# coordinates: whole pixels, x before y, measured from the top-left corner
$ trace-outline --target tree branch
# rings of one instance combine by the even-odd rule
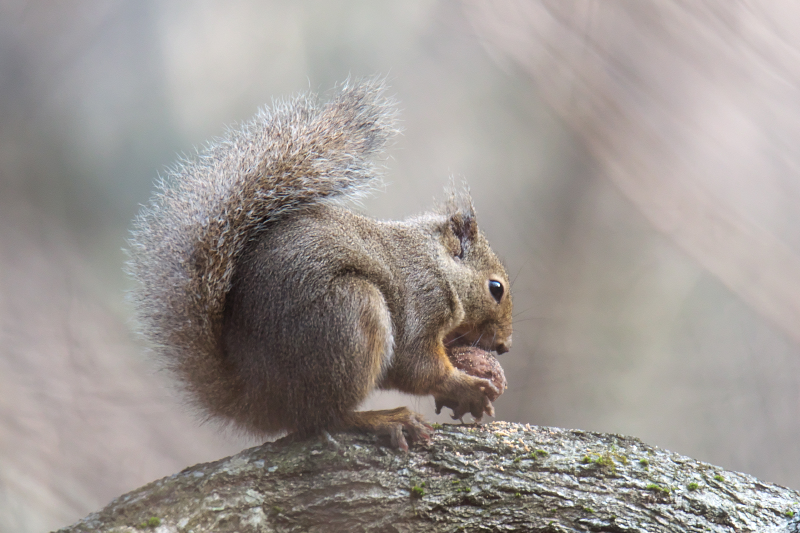
[[[365,435],[343,434],[296,442],[291,437],[250,449],[220,461],[195,466],[121,496],[106,507],[58,533],[98,531],[134,531],[157,527],[159,531],[240,531],[401,531],[405,532],[496,531],[721,532],[796,531],[800,521],[800,493],[647,445],[636,438],[499,422],[478,426],[437,426],[433,441],[406,454],[385,448]]]

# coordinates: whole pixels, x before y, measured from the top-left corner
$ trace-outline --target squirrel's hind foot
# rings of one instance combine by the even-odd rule
[[[407,452],[409,448],[409,443],[413,444],[422,441],[429,441],[434,429],[427,423],[422,416],[404,407],[388,410],[355,412],[351,414],[350,428],[379,436],[384,438],[388,437],[390,446]]]

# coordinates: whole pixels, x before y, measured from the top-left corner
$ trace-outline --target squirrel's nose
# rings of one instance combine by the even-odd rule
[[[508,352],[512,345],[512,337],[510,336],[506,339],[498,343],[495,348],[498,354],[502,354]]]

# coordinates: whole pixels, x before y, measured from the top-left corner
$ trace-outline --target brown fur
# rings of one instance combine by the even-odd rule
[[[307,96],[264,112],[193,160],[180,165],[136,221],[131,242],[129,269],[140,284],[133,296],[145,334],[203,411],[255,434],[272,434],[283,430],[307,434],[319,431],[354,428],[388,435],[395,446],[407,447],[402,430],[413,440],[427,435],[420,418],[406,409],[358,414],[355,409],[374,388],[389,388],[415,394],[430,394],[454,409],[454,416],[494,414],[489,398],[494,385],[456,370],[447,358],[445,342],[505,351],[511,344],[511,303],[506,273],[478,229],[468,194],[451,200],[440,212],[400,222],[378,222],[329,203],[326,199],[353,198],[374,180],[375,170],[366,160],[379,151],[394,131],[393,110],[380,82],[374,80],[345,89],[330,103],[320,108]],[[489,278],[502,282],[506,292],[499,302],[489,293]]]

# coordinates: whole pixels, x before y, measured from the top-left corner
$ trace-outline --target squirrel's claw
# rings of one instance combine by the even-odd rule
[[[442,408],[447,406],[442,402],[444,401],[439,398],[435,398],[435,414],[439,415],[441,412]]]
[[[487,399],[487,402],[484,408],[485,413],[489,415],[490,417],[494,417],[495,415],[495,411],[492,403]]]
[[[482,384],[481,389],[486,395],[487,399],[487,404],[491,409],[491,402],[495,401],[501,394],[500,390],[489,380],[482,380],[486,382]],[[491,416],[494,416],[492,411]]]
[[[405,452],[408,452],[409,448],[407,441],[403,433],[403,429],[401,425],[397,424],[389,429],[391,447],[396,449],[400,449]]]

